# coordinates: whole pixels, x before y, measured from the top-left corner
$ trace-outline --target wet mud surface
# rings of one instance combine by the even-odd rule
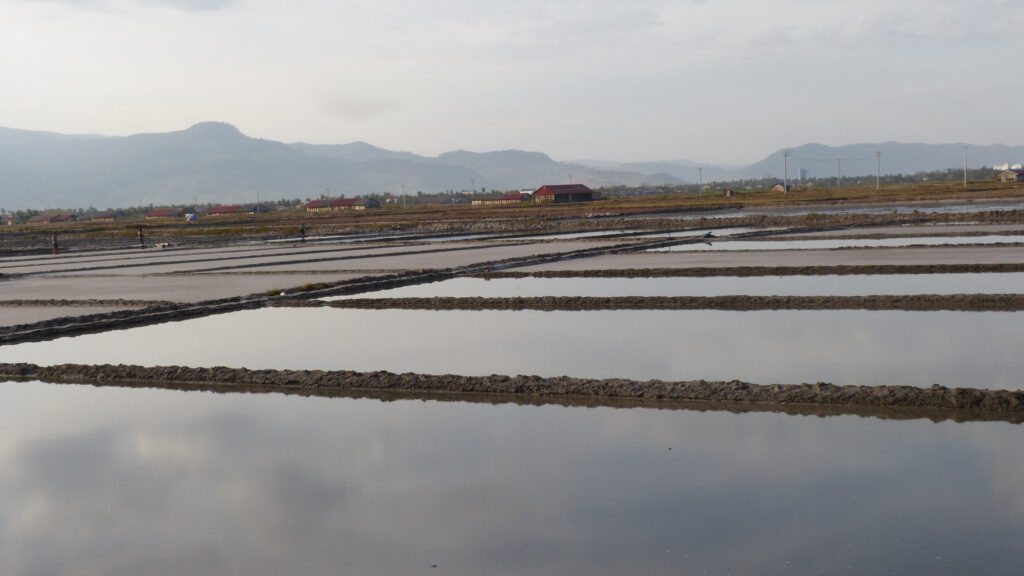
[[[542,403],[567,401],[584,405],[638,405],[687,408],[696,405],[705,409],[766,410],[776,411],[803,406],[826,408],[808,413],[827,415],[845,413],[879,415],[906,418],[1005,420],[1019,423],[1024,417],[1024,392],[965,388],[890,386],[836,386],[828,383],[759,385],[738,381],[709,382],[702,380],[676,382],[617,379],[582,379],[569,377],[436,375],[386,372],[254,370],[219,367],[201,368],[176,366],[158,367],[65,364],[50,366],[20,363],[0,365],[0,380],[87,384],[102,386],[135,386],[185,390],[208,390],[220,392],[279,393],[332,396],[364,395],[384,398],[443,397],[454,399]]]
[[[699,297],[690,296],[556,297],[440,297],[418,298],[358,298],[325,302],[297,301],[274,303],[275,306],[313,307],[324,306],[339,308],[381,309],[452,310],[539,310],[543,311],[646,310],[890,310],[923,311],[931,310],[956,311],[1024,311],[1024,294],[964,294],[944,295],[924,294],[915,295],[821,296],[752,296],[738,295]]]

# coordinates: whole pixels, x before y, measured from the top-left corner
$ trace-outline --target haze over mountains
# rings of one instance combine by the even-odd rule
[[[248,137],[229,124],[205,122],[177,132],[116,137],[60,134],[0,128],[0,209],[106,207],[200,203],[244,203],[271,199],[370,194],[435,193],[448,191],[533,189],[545,184],[575,182],[595,187],[618,185],[635,186],[696,182],[698,165],[688,161],[625,163],[602,161],[558,162],[539,152],[505,151],[478,153],[457,150],[434,158],[381,149],[362,142],[334,145],[290,144]],[[882,152],[882,173],[908,173],[962,167],[963,146],[889,143],[830,147],[812,144],[790,149],[789,176],[794,179],[804,167],[810,177],[836,175],[836,158],[842,158],[842,175],[875,174],[875,151]],[[703,181],[783,176],[783,158],[778,152],[746,167],[715,165],[703,166]],[[968,165],[973,167],[1024,161],[1024,147],[972,146],[968,151]]]

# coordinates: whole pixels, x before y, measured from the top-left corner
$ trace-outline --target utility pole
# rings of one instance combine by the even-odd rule
[[[784,162],[784,194],[788,194],[788,161],[789,151],[787,150],[783,152]]]
[[[880,190],[880,160],[881,152],[876,151],[875,156],[876,154],[876,191]]]
[[[964,188],[967,188],[967,152],[968,146],[963,144],[963,168],[964,172],[963,179],[963,184]]]
[[[837,174],[836,191],[838,192],[840,187],[841,177],[841,158],[837,158]]]
[[[699,197],[703,196],[702,195],[703,189],[702,170],[702,167],[698,167],[699,177]]]
[[[572,174],[569,174],[568,177],[569,183],[571,186],[572,182]]]

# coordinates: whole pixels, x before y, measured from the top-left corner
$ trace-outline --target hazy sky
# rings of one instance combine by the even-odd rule
[[[205,119],[229,122],[250,136],[290,142],[341,143],[362,140],[382,147],[433,156],[454,149],[485,151],[511,148],[546,152],[556,160],[601,159],[625,161],[671,159],[744,163],[755,161],[778,149],[810,142],[834,144],[887,141],[1023,145],[1020,95],[1024,93],[1024,2],[1013,0],[588,0],[505,0],[0,0],[0,127],[114,135],[180,130]]]

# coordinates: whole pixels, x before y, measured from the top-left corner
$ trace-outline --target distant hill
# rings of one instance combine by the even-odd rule
[[[548,183],[578,182],[594,187],[696,183],[700,173],[705,182],[784,176],[782,150],[748,166],[697,163],[685,160],[625,163],[589,160],[558,163],[543,153],[512,150],[479,153],[459,150],[433,158],[382,149],[363,142],[333,145],[289,144],[246,136],[227,123],[204,122],[181,131],[117,137],[74,135],[0,128],[0,208],[99,208],[193,203],[242,203],[283,198],[312,198],[326,195],[351,197],[365,194],[434,193],[484,188],[490,190],[533,189]],[[912,144],[889,142],[834,147],[811,143],[789,149],[789,176],[795,181],[803,168],[811,178],[835,176],[839,157],[843,176],[875,174],[876,152],[881,152],[882,174],[910,174],[962,167],[962,144]],[[969,146],[967,163],[971,168],[1024,162],[1024,146]]]
[[[459,151],[428,159],[408,152],[393,152],[360,142],[338,145],[290,144],[248,137],[227,123],[204,122],[182,131],[121,137],[78,136],[0,128],[0,209],[61,207],[65,208],[106,207],[200,203],[240,203],[283,198],[313,198],[324,194],[354,196],[377,193],[427,193],[485,188],[489,190],[533,189],[547,183],[580,182],[596,187],[610,185],[674,184],[680,181],[666,175],[650,176],[637,172],[601,170],[553,161],[543,154],[517,151],[478,153]]]
[[[788,149],[789,155],[788,168],[790,177],[797,177],[801,168],[806,169],[809,178],[830,177],[835,176],[838,168],[844,176],[872,175],[876,173],[876,152],[880,152],[880,169],[882,174],[912,174],[923,172],[946,170],[963,170],[963,144],[932,144],[887,142],[831,146],[812,143]],[[1024,162],[1024,146],[1013,147],[1002,145],[976,146],[970,145],[967,150],[968,168],[988,167],[1005,163],[1013,164]],[[760,161],[732,173],[738,178],[782,177],[784,170],[783,150],[779,150]]]

